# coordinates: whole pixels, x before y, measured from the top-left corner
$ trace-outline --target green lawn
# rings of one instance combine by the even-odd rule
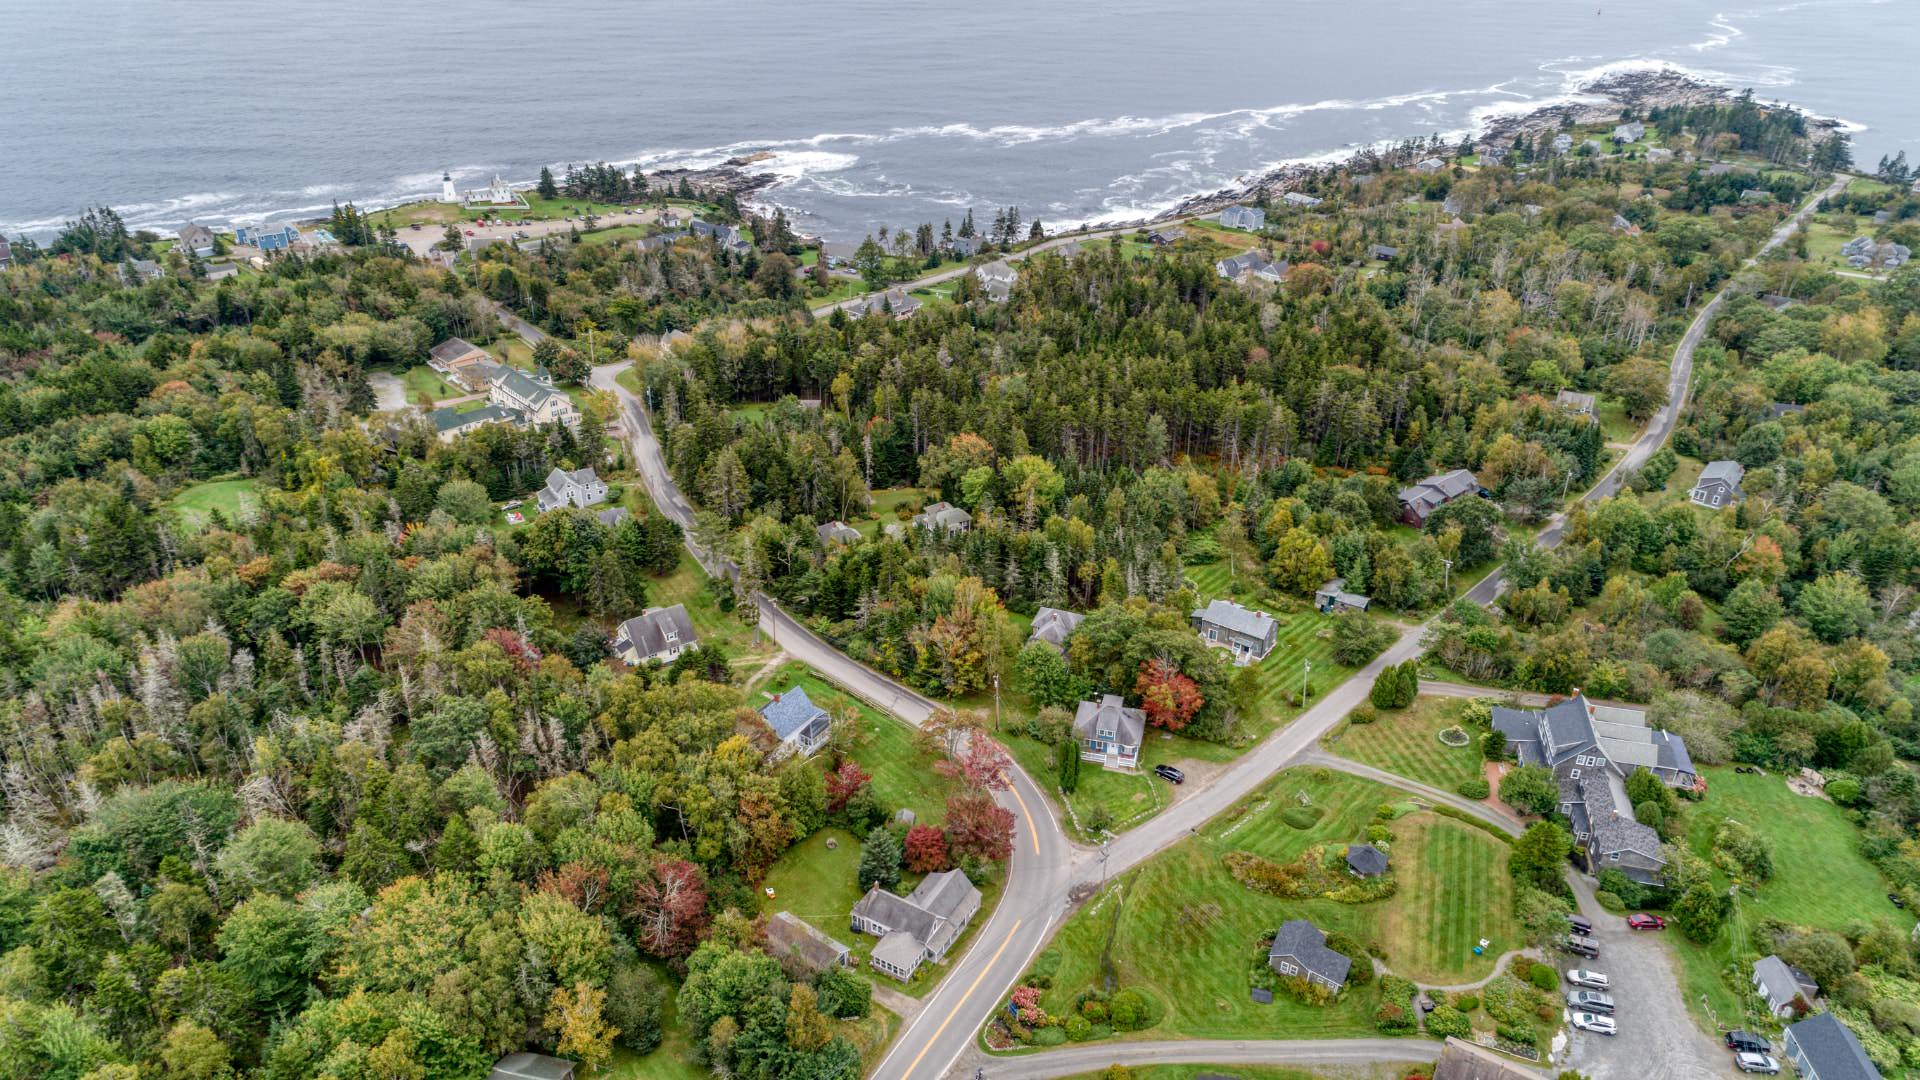
[[[1450,747],[1437,738],[1439,731],[1457,725],[1469,702],[1465,699],[1422,696],[1406,710],[1383,710],[1373,725],[1345,725],[1327,738],[1327,748],[1342,756],[1450,792],[1463,781],[1482,775],[1483,762],[1478,746],[1472,742],[1462,747]]]
[[[437,402],[450,398],[466,396],[472,392],[455,384],[433,369],[423,363],[407,369],[399,375],[410,403],[419,401],[423,396]]]
[[[647,579],[647,602],[649,607],[668,606],[678,603],[685,606],[702,643],[719,643],[736,656],[752,647],[753,630],[731,614],[720,610],[718,603],[707,587],[708,576],[691,555],[683,550],[677,567],[671,574]],[[629,486],[629,492],[639,492],[641,485],[635,483]],[[640,492],[638,501],[645,501],[644,493]],[[763,640],[761,650],[767,648]]]
[[[1793,794],[1779,775],[1743,775],[1726,768],[1704,769],[1710,787],[1706,799],[1685,809],[1687,841],[1696,853],[1708,857],[1713,833],[1720,820],[1731,817],[1759,830],[1772,841],[1775,876],[1757,890],[1743,889],[1737,894],[1734,912],[1720,936],[1707,946],[1694,945],[1679,934],[1668,934],[1681,959],[1689,1006],[1696,1007],[1704,995],[1723,1024],[1740,1015],[1752,999],[1746,991],[1748,966],[1755,957],[1750,945],[1751,930],[1764,918],[1839,931],[1856,921],[1891,919],[1906,927],[1913,919],[1886,900],[1887,883],[1859,851],[1860,833],[1841,809],[1827,801]],[[1720,885],[1731,884],[1716,872]]]
[[[897,521],[896,511],[899,507],[919,504],[926,501],[937,500],[938,492],[919,488],[883,488],[871,492],[872,501],[868,517],[849,523],[871,535],[878,535],[885,525]]]
[[[1142,747],[1140,772],[1128,773],[1106,770],[1091,762],[1082,762],[1078,789],[1063,801],[1074,812],[1061,818],[1062,825],[1085,840],[1098,841],[1085,827],[1096,809],[1103,810],[1111,824],[1106,828],[1115,834],[1143,823],[1171,803],[1167,783],[1151,774],[1153,765],[1189,760],[1171,746],[1192,741],[1178,738],[1167,744],[1150,738]],[[1002,735],[1001,740],[1025,772],[1059,804],[1063,799],[1058,787],[1055,749],[1025,736]]]
[[[1324,1009],[1299,1004],[1283,994],[1271,1005],[1256,1005],[1249,1000],[1249,972],[1262,937],[1288,918],[1306,918],[1381,946],[1389,968],[1418,980],[1462,982],[1490,974],[1494,956],[1518,945],[1518,930],[1512,925],[1505,843],[1476,828],[1430,814],[1414,814],[1394,822],[1393,866],[1401,877],[1395,898],[1364,905],[1278,899],[1242,887],[1226,871],[1220,859],[1234,849],[1288,862],[1318,844],[1338,844],[1362,837],[1378,805],[1398,800],[1397,793],[1362,779],[1324,770],[1289,769],[1235,808],[1106,888],[1064,924],[1049,949],[1058,959],[1053,988],[1044,996],[1048,1011],[1064,1011],[1079,992],[1100,980],[1102,952],[1112,934],[1111,959],[1119,986],[1142,986],[1167,1005],[1165,1019],[1141,1038],[1320,1038],[1374,1035],[1370,1013],[1378,987],[1350,988],[1338,1003]],[[1325,814],[1308,829],[1296,829],[1281,817],[1303,792]],[[1491,939],[1487,956],[1474,957],[1470,947],[1482,937]]]
[[[1599,419],[1605,440],[1609,442],[1628,442],[1636,437],[1641,425],[1627,415],[1624,404],[1620,400],[1602,397],[1598,406]]]
[[[1351,676],[1356,669],[1337,663],[1332,656],[1331,631],[1333,617],[1300,605],[1304,610],[1288,611],[1295,604],[1276,605],[1257,576],[1241,575],[1231,588],[1225,559],[1187,570],[1203,601],[1218,597],[1234,599],[1270,613],[1281,623],[1275,649],[1257,665],[1262,687],[1251,716],[1245,720],[1246,733],[1255,741],[1291,721],[1302,710],[1289,702],[1298,697],[1305,681],[1309,691],[1308,705]],[[1309,673],[1302,664],[1312,665]]]
[[[235,516],[244,509],[257,509],[259,504],[255,480],[248,478],[209,481],[184,489],[173,498],[173,504],[187,528],[196,530],[206,523],[211,512],[217,508],[231,523]]]

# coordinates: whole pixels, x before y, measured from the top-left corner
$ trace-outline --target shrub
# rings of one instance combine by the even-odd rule
[[[1300,831],[1312,828],[1325,814],[1324,808],[1317,806],[1291,806],[1281,812],[1280,817],[1285,824]]]
[[[1042,1047],[1060,1046],[1068,1040],[1068,1033],[1062,1027],[1046,1027],[1032,1030],[1030,1041],[1031,1045]]]
[[[1098,1000],[1087,1000],[1080,1006],[1080,1014],[1093,1023],[1103,1023],[1108,1021],[1110,1016],[1110,1006],[1106,1001]]]
[[[1109,1018],[1115,1027],[1124,1031],[1140,1030],[1151,1025],[1154,1011],[1148,997],[1140,989],[1126,988],[1115,993],[1108,1004]]]
[[[1501,1024],[1497,1026],[1497,1032],[1500,1037],[1510,1042],[1524,1046],[1537,1048],[1539,1035],[1536,1028],[1530,1023],[1521,1022],[1512,1024]]]
[[[1609,867],[1601,870],[1597,876],[1597,886],[1600,891],[1611,893],[1618,898],[1619,903],[1628,907],[1639,907],[1646,906],[1650,891],[1646,886],[1634,881],[1618,869]]]
[[[1373,981],[1375,974],[1369,949],[1359,940],[1344,933],[1335,931],[1327,933],[1325,943],[1328,948],[1349,958],[1352,962],[1348,977],[1348,984],[1354,986],[1367,986]]]
[[[1489,782],[1483,778],[1471,778],[1460,783],[1456,789],[1457,793],[1463,797],[1477,801],[1486,799],[1489,795],[1491,790]]]
[[[1559,977],[1554,968],[1543,963],[1534,963],[1529,967],[1527,975],[1528,981],[1541,990],[1550,991],[1557,989],[1559,982]]]
[[[1824,792],[1833,802],[1843,807],[1850,807],[1860,804],[1863,794],[1863,788],[1859,781],[1849,778],[1841,778],[1829,782],[1825,785]]]
[[[1384,824],[1375,823],[1367,825],[1367,836],[1370,843],[1379,844],[1390,842],[1392,835],[1391,830]]]
[[[1084,1017],[1079,1015],[1071,1015],[1066,1018],[1063,1027],[1066,1037],[1069,1041],[1078,1042],[1085,1041],[1092,1032],[1092,1023]]]
[[[1363,703],[1353,709],[1349,716],[1349,722],[1354,725],[1369,725],[1375,723],[1378,719],[1378,709],[1373,703]]]
[[[1628,907],[1619,896],[1610,891],[1602,890],[1595,894],[1596,901],[1604,911],[1616,914],[1624,913]]]
[[[842,968],[834,967],[822,972],[815,980],[819,1008],[829,1015],[840,1019],[863,1018],[870,1014],[873,985],[864,978]]]
[[[1465,994],[1455,998],[1454,1007],[1462,1013],[1470,1013],[1479,1007],[1480,1003],[1478,997],[1472,994]]]
[[[1443,1039],[1447,1037],[1466,1038],[1471,1035],[1471,1024],[1466,1015],[1451,1006],[1439,1005],[1426,1017],[1426,1030],[1429,1035]]]
[[[1400,976],[1388,975],[1381,978],[1381,1000],[1374,1012],[1374,1022],[1379,1030],[1390,1033],[1399,1033],[1414,1030],[1413,1002],[1417,989],[1414,983]]]

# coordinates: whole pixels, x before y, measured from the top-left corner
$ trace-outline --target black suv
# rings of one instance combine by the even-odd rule
[[[1590,936],[1593,931],[1593,925],[1586,917],[1576,914],[1567,914],[1566,919],[1571,928],[1575,933],[1585,936]]]
[[[1770,1042],[1761,1036],[1741,1030],[1732,1030],[1725,1034],[1725,1045],[1736,1052],[1767,1053],[1771,1050]]]
[[[1184,773],[1176,767],[1165,764],[1155,765],[1153,771],[1156,775],[1176,785],[1182,784],[1184,780]]]

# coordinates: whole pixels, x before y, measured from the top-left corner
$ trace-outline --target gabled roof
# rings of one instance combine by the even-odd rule
[[[517,1052],[499,1059],[493,1067],[489,1080],[564,1080],[574,1075],[574,1062],[538,1053]]]
[[[1041,605],[1035,612],[1029,641],[1039,640],[1063,648],[1067,639],[1086,616],[1080,613]]]
[[[1124,707],[1122,699],[1118,695],[1106,694],[1098,702],[1083,700],[1078,704],[1073,724],[1075,733],[1082,738],[1098,738],[1101,730],[1114,732],[1113,739],[1125,746],[1140,746],[1145,731],[1145,717],[1142,710]]]
[[[476,346],[462,339],[455,337],[442,342],[431,349],[430,354],[433,358],[447,364],[470,354],[484,352]]]
[[[858,543],[863,536],[860,532],[843,522],[836,520],[816,526],[816,536],[824,543]]]
[[[1192,616],[1204,623],[1216,626],[1251,637],[1264,640],[1276,627],[1275,619],[1265,613],[1249,609],[1235,602],[1216,598],[1204,608],[1193,611]]]
[[[985,283],[996,281],[1003,281],[1010,284],[1016,280],[1019,271],[1004,259],[973,268],[975,274]]]
[[[780,911],[767,919],[764,930],[769,950],[777,955],[794,957],[804,966],[817,972],[843,963],[851,949],[787,911]]]
[[[1744,467],[1737,461],[1721,459],[1711,462],[1703,469],[1696,484],[1696,488],[1711,482],[1723,482],[1737,488],[1744,475]]]
[[[1450,1036],[1445,1040],[1445,1047],[1434,1069],[1433,1080],[1539,1080],[1540,1073],[1515,1061],[1504,1058],[1493,1051]]]
[[[910,895],[903,897],[874,886],[852,907],[852,916],[870,919],[936,952],[943,951],[958,934],[959,924],[979,906],[980,893],[960,870],[952,870],[927,875]],[[903,969],[917,961],[920,952],[916,951],[894,963]]]
[[[473,425],[513,419],[513,414],[500,406],[488,405],[465,412],[459,412],[455,406],[447,406],[431,410],[426,417],[440,433],[457,430]]]
[[[675,648],[692,647],[698,643],[697,633],[683,604],[675,604],[671,606],[651,609],[622,623],[616,632],[614,640],[616,644],[624,643],[631,644],[643,660]]]
[[[492,375],[490,382],[534,408],[539,408],[558,393],[552,387],[543,385],[517,369],[507,367]]]
[[[816,719],[828,714],[810,700],[804,688],[796,685],[789,690],[776,694],[773,699],[759,709],[761,715],[772,729],[777,737],[783,741],[805,728]]]
[[[1557,392],[1556,399],[1556,404],[1568,407],[1584,413],[1590,414],[1594,412],[1596,404],[1595,394],[1585,393],[1562,389]]]
[[[613,528],[630,518],[630,514],[625,507],[616,506],[597,512],[595,516],[601,523],[609,528]]]
[[[1313,973],[1337,984],[1344,983],[1351,968],[1352,960],[1344,954],[1335,951],[1325,946],[1326,934],[1308,920],[1296,919],[1283,923],[1277,931],[1269,954],[1269,960],[1283,956],[1289,956],[1298,961]]]
[[[1398,501],[1409,504],[1424,505],[1430,509],[1458,497],[1477,492],[1480,486],[1474,474],[1465,468],[1425,477],[1415,484],[1400,490],[1397,494]]]
[[[1873,1064],[1856,1036],[1831,1013],[1820,1013],[1786,1027],[1786,1034],[1792,1037],[1821,1080],[1880,1080],[1881,1075]]]
[[[1778,1007],[1791,1003],[1796,996],[1803,996],[1810,1002],[1817,993],[1818,987],[1814,980],[1790,966],[1777,955],[1769,955],[1754,963],[1753,972],[1761,992],[1771,1006]]]

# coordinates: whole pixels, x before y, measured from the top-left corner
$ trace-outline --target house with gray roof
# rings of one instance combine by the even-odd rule
[[[763,931],[769,954],[781,961],[783,968],[802,977],[811,976],[834,967],[851,967],[854,963],[850,948],[789,912],[781,911],[768,918]]]
[[[862,533],[838,519],[817,526],[815,530],[817,537],[824,547],[836,544],[857,544],[862,538]]]
[[[1219,221],[1223,227],[1255,231],[1261,230],[1265,226],[1266,213],[1264,209],[1236,204],[1221,211]]]
[[[539,511],[545,512],[569,505],[583,509],[605,501],[607,494],[606,486],[591,466],[571,471],[555,468],[549,472],[545,486],[535,495]]]
[[[1802,413],[1807,408],[1804,404],[1784,402],[1772,402],[1768,408],[1769,419],[1778,420],[1786,416]]]
[[[797,686],[776,694],[758,710],[779,742],[772,756],[778,758],[796,754],[810,756],[825,744],[831,733],[832,715],[811,701],[804,687]]]
[[[1294,919],[1283,923],[1277,930],[1269,952],[1268,965],[1277,973],[1283,976],[1302,979],[1336,993],[1344,987],[1352,962],[1351,958],[1326,946],[1326,934],[1308,920]]]
[[[1561,389],[1556,393],[1555,406],[1592,418],[1596,416],[1596,398],[1594,394]]]
[[[1802,1080],[1880,1080],[1881,1076],[1856,1036],[1832,1013],[1820,1013],[1786,1027],[1784,1034],[1785,1054]]]
[[[859,318],[875,315],[889,314],[898,321],[909,318],[919,310],[921,302],[899,287],[895,287],[878,293],[874,293],[858,298],[844,309],[850,317]]]
[[[615,506],[598,512],[595,516],[600,523],[610,529],[616,528],[624,522],[630,519],[631,515],[625,507]]]
[[[1642,711],[1593,703],[1576,691],[1575,697],[1535,710],[1494,707],[1490,725],[1504,736],[1506,749],[1519,764],[1550,768],[1559,784],[1559,811],[1569,819],[1576,842],[1588,850],[1594,870],[1614,868],[1643,883],[1658,884],[1665,864],[1660,837],[1654,829],[1636,821],[1623,781],[1636,770],[1646,769],[1671,788],[1695,788],[1698,778],[1682,738],[1666,731],[1649,727]]]
[[[1027,643],[1043,642],[1064,654],[1067,640],[1086,616],[1080,613],[1041,605],[1034,615],[1031,632]]]
[[[1508,158],[1511,152],[1511,147],[1497,145],[1482,145],[1478,151],[1480,160],[1483,165],[1499,165]]]
[[[492,362],[494,358],[484,350],[460,338],[451,338],[432,347],[429,351],[427,363],[430,368],[441,373],[471,391],[478,391],[486,388],[486,380],[482,378],[469,378],[466,373],[473,365]]]
[[[1191,623],[1205,644],[1229,649],[1237,665],[1245,665],[1265,658],[1277,644],[1278,623],[1269,614],[1247,608],[1236,602],[1215,598],[1206,607],[1191,612]]]
[[[1416,162],[1413,167],[1418,171],[1432,173],[1445,168],[1446,162],[1442,159],[1435,157],[1429,157]]]
[[[519,414],[524,423],[539,425],[558,422],[574,428],[581,421],[581,414],[567,395],[555,388],[544,370],[531,375],[514,368],[500,365],[488,380],[488,395],[491,403]]]
[[[724,224],[708,222],[695,218],[690,223],[689,227],[692,235],[711,240],[718,246],[735,254],[744,254],[751,249],[751,245],[734,226]]]
[[[488,1080],[575,1080],[575,1062],[543,1054],[527,1052],[516,1052],[499,1059],[492,1068]]]
[[[1365,611],[1370,603],[1370,597],[1346,591],[1344,578],[1335,578],[1324,584],[1315,593],[1315,607],[1323,613],[1329,613],[1348,610]]]
[[[1711,462],[1703,470],[1689,494],[1690,501],[1697,505],[1718,509],[1737,501],[1744,495],[1739,486],[1744,476],[1744,467],[1737,461],[1723,459]]]
[[[1818,985],[1811,977],[1788,964],[1776,954],[1771,954],[1754,963],[1751,975],[1752,988],[1766,1003],[1769,1011],[1774,1017],[1783,1019],[1794,1016],[1812,1003],[1818,997]],[[1801,1002],[1801,1008],[1795,1008],[1796,1001]]]
[[[1366,878],[1376,877],[1385,873],[1389,865],[1389,859],[1386,853],[1370,844],[1361,843],[1349,845],[1345,854],[1345,859],[1349,872],[1357,877]]]
[[[1397,497],[1402,509],[1400,520],[1416,527],[1423,527],[1431,513],[1446,503],[1465,496],[1480,494],[1483,490],[1473,473],[1465,469],[1456,469],[1445,473],[1429,476],[1398,492]]]
[[[968,531],[972,525],[972,515],[967,511],[943,501],[938,501],[925,507],[920,513],[913,516],[911,524],[922,530],[949,535],[956,535]]]
[[[1017,279],[1018,271],[1004,259],[973,268],[973,273],[980,286],[982,292],[991,303],[1006,303],[1010,298],[1012,289]]]
[[[1369,247],[1368,252],[1370,258],[1385,261],[1390,261],[1398,257],[1399,249],[1390,245],[1374,244]]]
[[[981,905],[981,892],[957,869],[927,875],[911,893],[903,897],[874,885],[852,909],[850,919],[852,932],[876,935],[882,939],[874,946],[869,959],[870,966],[901,981],[910,982],[921,963],[941,963]]]
[[[498,422],[513,423],[516,418],[511,412],[494,405],[488,405],[463,412],[455,406],[445,406],[429,411],[425,416],[432,425],[440,442],[451,442],[457,437],[478,429],[486,424]]]
[[[1282,197],[1282,201],[1289,206],[1300,208],[1311,208],[1320,205],[1324,200],[1301,192],[1287,192]]]
[[[676,229],[656,233],[636,239],[636,248],[643,253],[665,250],[678,241],[693,234],[688,230]]]
[[[164,276],[165,272],[163,268],[157,261],[144,259],[131,259],[122,269],[121,274],[122,280],[136,280],[142,282],[154,281]]]
[[[1564,154],[1570,151],[1573,145],[1573,136],[1569,133],[1563,132],[1555,135],[1550,144],[1553,152],[1560,154]]]
[[[1105,769],[1126,772],[1137,770],[1140,750],[1146,724],[1143,710],[1125,707],[1119,695],[1106,694],[1097,702],[1087,700],[1079,701],[1073,723],[1076,738],[1080,743],[1082,760],[1098,763]]]
[[[1740,201],[1749,204],[1763,204],[1775,201],[1774,192],[1763,189],[1744,189],[1740,194]]]
[[[190,223],[178,230],[178,250],[193,256],[204,257],[212,256],[216,251],[217,241],[214,232],[206,226],[195,223]]]
[[[675,604],[667,607],[652,608],[620,624],[610,642],[613,653],[629,665],[637,666],[651,662],[670,663],[683,653],[698,648],[697,633],[683,604]]]
[[[1452,1036],[1447,1036],[1443,1050],[1434,1067],[1433,1080],[1540,1080],[1541,1073],[1517,1060],[1507,1058],[1492,1050]]]
[[[1666,163],[1674,160],[1674,153],[1671,149],[1656,147],[1649,148],[1646,154],[1646,158],[1649,163],[1656,164]]]
[[[1627,122],[1618,125],[1613,129],[1610,135],[1611,140],[1616,143],[1631,143],[1640,141],[1646,135],[1646,128],[1644,124],[1637,122]]]

